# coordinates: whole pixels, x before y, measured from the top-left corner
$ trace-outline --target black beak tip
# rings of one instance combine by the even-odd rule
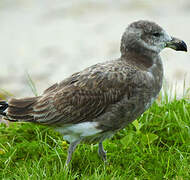
[[[179,50],[187,52],[187,46],[185,42],[184,41],[180,41],[182,42],[179,44]]]

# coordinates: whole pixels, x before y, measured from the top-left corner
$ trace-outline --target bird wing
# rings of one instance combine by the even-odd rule
[[[33,108],[34,110],[34,118],[36,122],[43,124],[73,124],[81,122],[91,121],[105,112],[108,107],[109,106],[119,101],[127,92],[129,82],[134,71],[129,70],[125,69],[126,72],[123,72],[123,67],[119,68],[114,68],[113,65],[108,66],[105,68],[101,65],[95,65],[81,72],[73,74],[72,76],[63,81],[59,84],[55,84],[46,90],[42,96]]]

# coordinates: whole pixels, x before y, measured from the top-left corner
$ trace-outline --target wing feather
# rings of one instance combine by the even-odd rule
[[[89,68],[79,73],[75,73],[69,78],[65,80],[59,84],[54,85],[44,92],[42,96],[38,101],[34,107],[34,117],[36,121],[42,124],[50,124],[54,125],[65,124],[74,124],[76,123],[90,121],[104,113],[109,106],[119,101],[125,95],[127,87],[129,85],[132,73],[130,72],[130,76],[128,76],[128,72],[124,73],[120,73],[121,69],[119,69],[117,65],[117,70],[111,65],[106,69],[101,66],[96,65]]]

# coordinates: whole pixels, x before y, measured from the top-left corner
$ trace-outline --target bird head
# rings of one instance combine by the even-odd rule
[[[129,51],[131,52],[134,51],[135,53],[146,54],[159,54],[164,48],[168,47],[178,51],[187,51],[187,46],[184,41],[181,40],[177,38],[171,36],[161,27],[155,23],[149,21],[142,20],[134,22],[127,27],[126,30],[123,35],[121,41],[121,51],[122,55],[123,55]]]

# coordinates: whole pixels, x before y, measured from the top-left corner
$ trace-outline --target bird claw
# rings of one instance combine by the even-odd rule
[[[101,157],[104,162],[108,161],[107,160],[107,157],[106,152],[103,147],[102,143],[99,143],[99,147],[98,152],[99,156]]]

